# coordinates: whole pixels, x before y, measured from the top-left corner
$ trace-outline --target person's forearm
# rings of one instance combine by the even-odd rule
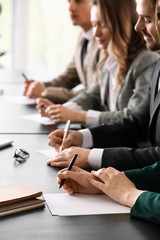
[[[88,110],[86,113],[86,124],[89,126],[94,125],[98,125],[99,124],[99,120],[100,116],[102,113],[99,111],[92,110]]]
[[[73,122],[81,123],[85,124],[86,122],[86,112],[84,111],[75,111],[74,115]]]
[[[132,217],[136,217],[140,218],[153,222],[160,223],[160,216],[159,212],[160,204],[160,194],[155,192],[150,192],[146,191],[141,194],[140,194],[135,203],[131,209],[131,213],[130,213]]]
[[[133,207],[135,203],[138,198],[144,191],[136,189],[134,189],[134,190],[126,194],[125,193],[124,199],[126,200],[124,200],[126,203],[126,205],[132,208]]]

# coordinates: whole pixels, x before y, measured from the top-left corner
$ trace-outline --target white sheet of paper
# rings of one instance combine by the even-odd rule
[[[35,121],[36,122],[40,123],[44,125],[54,125],[55,124],[50,118],[44,117],[40,117],[42,116],[38,113],[39,114],[33,114],[20,116],[23,118],[27,120]]]
[[[11,96],[7,97],[7,101],[8,99],[9,101],[17,104],[26,105],[31,105],[36,104],[36,100],[34,99],[30,99],[29,97],[21,95],[16,95],[18,96]]]
[[[55,149],[53,146],[52,148],[41,150],[39,150],[36,152],[46,156],[50,158],[51,157],[56,156],[58,153]]]
[[[128,213],[130,212],[130,208],[125,206],[120,205],[104,194],[98,195],[78,194],[68,195],[70,194],[64,193],[56,193],[54,194],[44,194],[43,196],[46,201],[47,205],[50,210],[52,215],[66,216],[83,215],[88,215],[109,214],[117,214]]]

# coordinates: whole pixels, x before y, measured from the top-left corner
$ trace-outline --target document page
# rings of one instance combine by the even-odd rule
[[[56,156],[59,152],[58,153],[54,147],[51,147],[47,149],[37,150],[37,153],[39,153],[50,158],[51,157],[52,157]]]
[[[40,117],[42,116],[38,113],[39,114],[33,114],[20,116],[23,118],[27,120],[33,121],[39,123],[43,124],[44,125],[55,125],[54,120],[53,122],[50,118],[46,117]]]
[[[44,194],[43,196],[52,215],[64,216],[89,215],[110,214],[130,213],[130,208],[125,206],[120,205],[104,194],[98,195],[78,194],[69,195],[68,193],[58,193],[60,194],[54,193],[56,194]]]
[[[36,104],[36,100],[34,99],[30,99],[29,97],[21,95],[16,95],[18,96],[13,96],[7,97],[7,100],[14,103],[22,105],[31,105]]]

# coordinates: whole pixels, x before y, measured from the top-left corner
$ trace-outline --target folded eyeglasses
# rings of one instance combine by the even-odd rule
[[[14,156],[15,160],[19,162],[20,163],[24,162],[25,161],[29,158],[30,154],[25,150],[23,148],[19,148],[15,150],[13,158]]]

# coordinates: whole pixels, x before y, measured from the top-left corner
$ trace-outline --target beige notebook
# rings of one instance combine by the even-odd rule
[[[2,189],[0,191],[0,217],[3,216],[29,210],[36,208],[41,207],[45,205],[45,201],[36,197],[38,197],[42,196],[42,192],[35,189],[30,188],[23,186],[17,185],[8,188]]]

